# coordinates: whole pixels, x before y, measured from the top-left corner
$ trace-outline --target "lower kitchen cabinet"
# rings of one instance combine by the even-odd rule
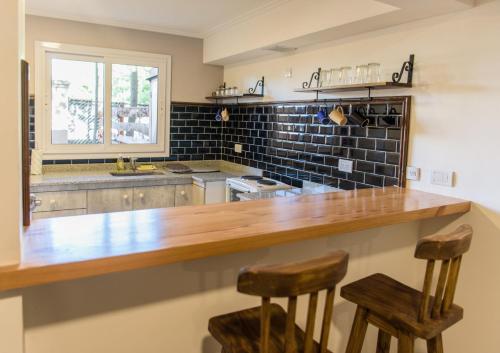
[[[143,187],[134,188],[133,195],[133,209],[139,210],[140,209],[149,209],[160,208],[175,207],[175,194],[176,186],[170,185],[165,186]]]
[[[69,216],[124,211],[197,205],[221,201],[223,183],[214,188],[205,188],[190,184],[180,185],[168,185],[158,186],[102,189],[90,190],[47,192],[35,193],[37,205],[32,214],[33,219]]]
[[[87,205],[88,214],[111,212],[124,211],[133,210],[133,198],[134,192],[133,188],[117,188],[113,189],[88,190]]]
[[[205,204],[224,203],[226,200],[226,186],[225,181],[213,181],[215,182],[197,183],[193,184],[193,199],[195,200],[195,204]]]
[[[40,219],[58,217],[60,217],[75,216],[88,214],[86,209],[71,209],[69,210],[49,211],[39,212],[35,212],[31,215],[33,220]]]
[[[193,188],[192,184],[188,184],[190,185],[176,185],[175,188],[175,207],[193,205]]]

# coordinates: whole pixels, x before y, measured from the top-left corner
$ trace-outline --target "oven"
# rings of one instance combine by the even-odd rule
[[[241,185],[238,185],[228,180],[226,183],[226,202],[235,202],[240,201],[239,197],[236,195],[243,193],[249,193],[250,191],[249,189]]]

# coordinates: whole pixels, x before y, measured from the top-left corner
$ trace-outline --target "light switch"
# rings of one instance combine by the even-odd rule
[[[443,186],[452,187],[453,185],[454,173],[455,172],[451,171],[432,170],[431,173],[431,184]]]
[[[235,144],[234,147],[234,151],[237,153],[242,153],[242,145],[240,144]]]
[[[408,166],[406,176],[407,180],[413,180],[417,181],[420,180],[420,168],[411,166]]]
[[[353,161],[349,160],[341,159],[339,159],[338,169],[343,172],[352,173],[353,165]]]

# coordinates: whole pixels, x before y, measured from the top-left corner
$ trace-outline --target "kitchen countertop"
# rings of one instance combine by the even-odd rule
[[[127,187],[138,187],[168,185],[185,184],[191,184],[194,180],[202,183],[216,181],[223,181],[227,178],[243,175],[245,173],[229,172],[214,172],[204,173],[182,174],[174,173],[164,170],[157,170],[160,174],[136,176],[112,176],[109,170],[99,170],[95,171],[75,171],[47,173],[43,175],[31,176],[31,192],[65,191],[114,188]]]
[[[22,237],[22,259],[20,264],[0,267],[0,291],[137,269],[272,246],[280,244],[401,223],[468,212],[471,206],[469,201],[413,190],[392,187],[383,189],[370,189],[278,198],[257,201],[111,213],[36,220],[30,226],[25,228]]]

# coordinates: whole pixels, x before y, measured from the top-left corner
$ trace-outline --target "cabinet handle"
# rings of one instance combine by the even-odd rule
[[[144,198],[144,194],[143,193],[139,193],[139,198],[143,199]]]
[[[180,193],[183,197],[186,193],[183,189]]]
[[[124,195],[123,196],[123,200],[128,200],[129,196],[126,194]]]

